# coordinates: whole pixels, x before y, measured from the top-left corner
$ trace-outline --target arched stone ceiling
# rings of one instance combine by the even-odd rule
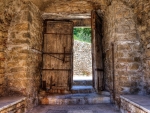
[[[26,1],[30,1],[39,7],[40,10],[45,13],[89,13],[91,10],[96,9],[100,9],[98,8],[104,9],[107,5],[109,0],[24,0]]]
[[[102,10],[102,11],[106,9],[107,6],[111,0],[23,0],[26,1],[30,1],[36,5],[37,6],[38,6],[42,13],[42,17],[45,19],[62,18],[76,18],[74,19],[79,18],[90,18],[91,16],[91,12],[92,10],[96,10],[98,9]]]

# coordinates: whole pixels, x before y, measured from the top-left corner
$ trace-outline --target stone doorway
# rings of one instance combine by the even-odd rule
[[[48,90],[52,93],[54,89],[56,93],[60,92],[65,91],[69,92],[73,90],[75,85],[80,86],[91,86],[87,88],[93,91],[93,86],[97,93],[104,89],[103,88],[104,82],[103,63],[102,36],[102,21],[101,19],[95,11],[93,11],[92,16],[88,21],[88,26],[92,26],[90,27],[84,27],[82,26],[87,26],[85,20],[74,20],[70,19],[63,22],[62,20],[55,20],[55,21],[50,19],[45,21],[52,21],[51,24],[47,24],[46,28],[44,30],[48,30],[48,33],[44,34],[44,37],[50,36],[54,38],[54,40],[52,39],[47,40],[45,41],[44,39],[43,49],[44,53],[43,54],[43,60],[42,83],[42,88]],[[85,42],[73,40],[73,27],[76,28],[86,29],[90,29],[90,35],[91,33],[90,39],[86,40],[92,43],[90,44],[86,42]],[[73,54],[73,44],[74,46],[74,51],[78,52]],[[75,78],[79,75],[80,76],[81,74],[81,78]],[[47,43],[47,46],[45,46],[45,43]],[[86,50],[82,50],[83,47]],[[76,90],[79,87],[75,87]],[[69,24],[67,23],[72,23],[68,26]],[[81,24],[79,26],[79,23],[83,23]],[[57,50],[55,51],[50,51],[52,50]],[[78,81],[79,79],[83,81]],[[69,39],[68,41],[68,37],[70,37]],[[79,58],[81,58],[81,60],[78,59]],[[77,63],[76,60],[78,58]],[[67,34],[65,33],[70,32]],[[58,47],[61,46],[61,48]],[[86,37],[85,35],[84,38]],[[58,42],[60,43],[55,43]]]

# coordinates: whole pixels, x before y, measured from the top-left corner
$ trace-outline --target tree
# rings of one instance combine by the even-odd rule
[[[78,40],[91,43],[91,28],[74,28],[74,39],[77,40]]]

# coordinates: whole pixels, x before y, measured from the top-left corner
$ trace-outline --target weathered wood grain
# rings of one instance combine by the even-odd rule
[[[102,23],[99,17],[94,10],[93,12],[92,10],[92,22],[91,20],[92,26],[92,59],[93,63],[92,61],[93,78],[93,85],[97,91],[98,91],[102,90],[103,80],[103,63],[102,48]]]
[[[72,45],[73,37],[73,26],[72,22],[56,21],[47,21],[46,29],[46,33],[44,35],[44,43],[43,54],[43,71],[42,75],[43,77],[43,81],[46,81],[46,87],[47,89],[51,89],[55,88],[56,89],[60,89],[60,87],[67,90],[68,88],[72,86],[69,83],[71,82],[72,70],[72,64],[73,66],[72,57],[72,49],[73,43]]]

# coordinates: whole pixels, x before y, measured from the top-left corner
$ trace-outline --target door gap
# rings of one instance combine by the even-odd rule
[[[74,27],[73,32],[74,30],[73,35],[74,40],[73,53],[74,51],[73,56],[73,85],[81,85],[79,86],[85,85],[92,86],[92,63],[91,46],[91,28],[89,27]],[[82,82],[84,81],[91,81],[89,82]],[[81,81],[80,83],[78,82]]]

